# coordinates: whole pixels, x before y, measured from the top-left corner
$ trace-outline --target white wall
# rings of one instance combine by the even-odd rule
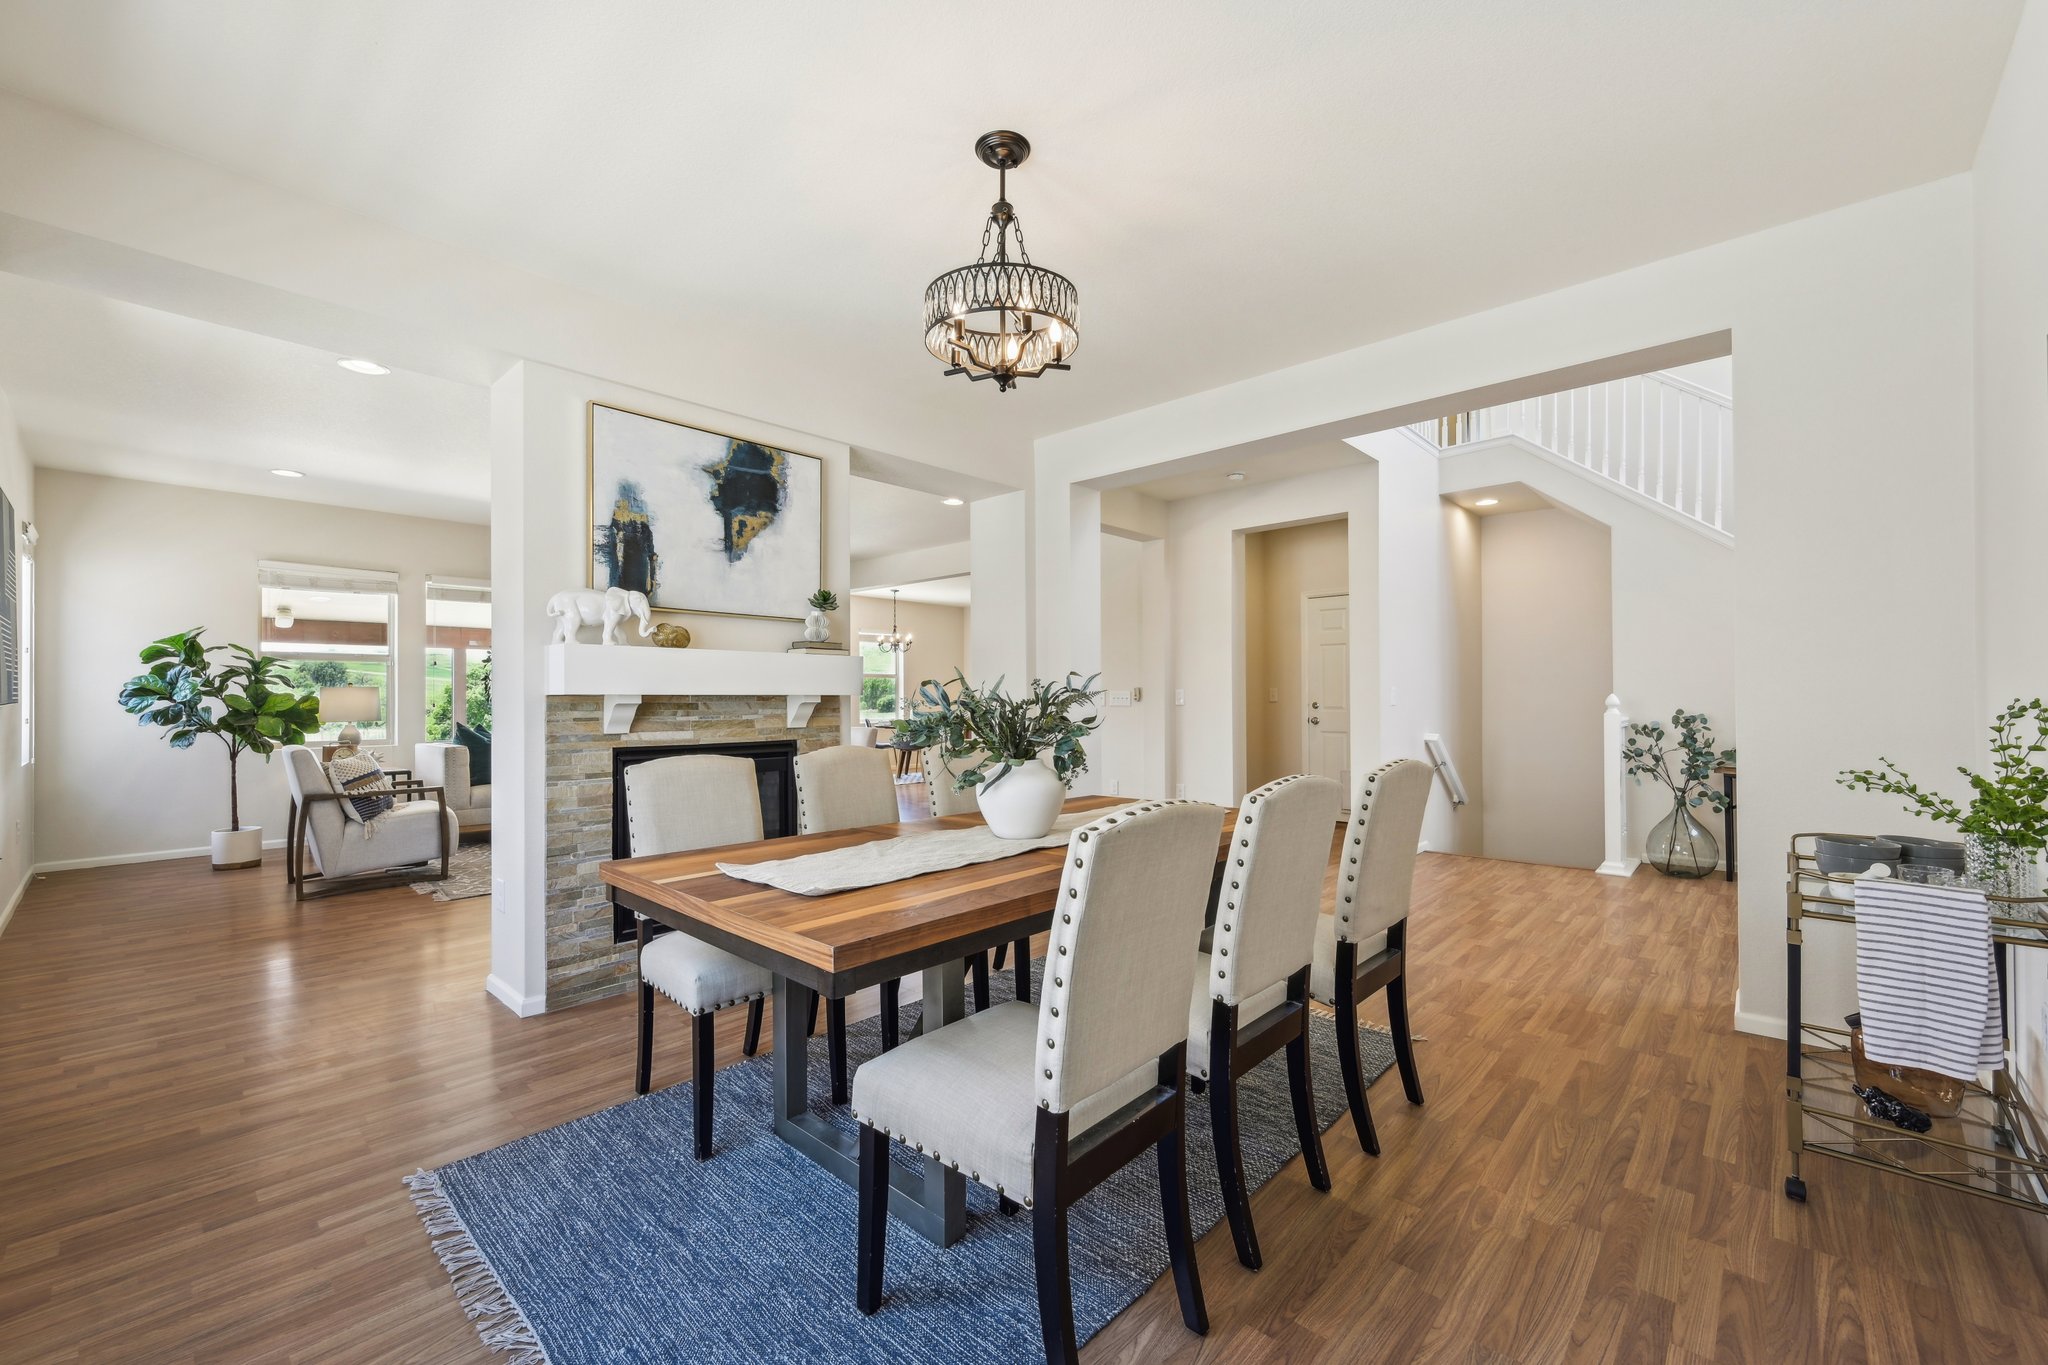
[[[256,643],[259,613],[256,562],[268,559],[390,571],[400,574],[394,674],[394,741],[375,748],[409,764],[412,744],[424,738],[425,576],[489,577],[489,529],[477,525],[383,514],[45,469],[36,470],[38,610],[37,864],[48,869],[142,856],[204,852],[210,830],[227,825],[229,772],[218,742],[203,739],[190,751],[172,751],[155,731],[139,728],[114,702],[121,684],[141,670],[136,653],[149,641],[192,627],[205,627],[210,643]],[[261,825],[269,842],[284,838],[288,798],[282,767],[247,755],[239,765],[243,821]]]
[[[1019,491],[969,503],[971,535],[970,552],[971,593],[976,625],[971,641],[968,676],[979,685],[991,684],[999,678],[1015,680],[1031,678],[1031,586],[1026,568],[1029,541],[1028,494]]]
[[[1343,437],[1444,411],[1492,385],[1730,331],[1742,371],[1740,538],[1730,574],[1719,584],[1739,624],[1729,651],[1743,734],[1743,834],[1751,856],[1767,864],[1798,829],[1873,827],[1885,809],[1836,785],[1833,774],[1884,753],[1931,780],[1975,746],[1982,695],[1976,676],[1971,181],[1954,177],[1040,440],[1033,482],[1040,630],[1073,635],[1060,606],[1076,578],[1062,554],[1073,512],[1063,494],[1075,480],[1107,481],[1134,470],[1225,452],[1230,458],[1325,436]],[[1773,877],[1748,877],[1740,883],[1740,1025],[1760,1032],[1783,1028],[1783,897]],[[1898,651],[1877,671],[1856,651],[1815,645],[1813,622],[1822,603],[1884,601],[1895,616],[1922,623],[1913,649]],[[1202,796],[1229,786],[1212,738],[1191,742],[1190,790]],[[1819,966],[1808,983],[1814,1017],[1840,1011],[1848,975]],[[1214,619],[1227,594],[1203,604]]]
[[[487,988],[517,1013],[537,1013],[545,1004],[545,916],[544,659],[550,624],[543,612],[549,595],[588,581],[589,525],[585,429],[587,403],[597,400],[819,457],[823,462],[823,584],[842,598],[833,633],[844,639],[850,574],[848,540],[849,448],[844,444],[574,372],[524,361],[492,388],[492,575],[494,587],[494,788],[511,796],[494,801],[492,966]],[[781,652],[801,632],[798,622],[682,614],[676,617],[693,632],[693,647]]]
[[[1603,739],[1599,705],[1611,689],[1614,660],[1606,528],[1565,511],[1546,509],[1479,517],[1483,734],[1484,855],[1492,858],[1586,868],[1597,867],[1604,858]]]
[[[2004,78],[1989,117],[1974,171],[1977,527],[1982,685],[1973,719],[1981,723],[2015,696],[2031,698],[2048,692],[2048,632],[2044,632],[2035,552],[2048,499],[2048,250],[2048,6],[2033,2],[2022,16]],[[2034,1101],[2048,1103],[2048,952],[2014,951],[2010,961],[2019,1029],[2016,1066]],[[1984,758],[1982,730],[1973,730],[1969,744],[1943,760],[1979,764]]]
[[[20,706],[0,707],[0,931],[4,929],[29,880],[34,860],[33,851],[40,824],[33,799],[35,767],[22,765]],[[0,486],[13,502],[16,520],[40,522],[33,470],[22,446],[6,393],[0,390]],[[38,680],[23,678],[23,689],[34,687],[38,707],[46,702]],[[47,600],[47,590],[38,581],[37,600]],[[40,657],[43,643],[39,633],[35,644]],[[45,760],[40,748],[36,755],[38,766]]]

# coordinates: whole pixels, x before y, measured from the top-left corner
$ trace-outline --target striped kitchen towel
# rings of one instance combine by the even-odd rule
[[[1875,1062],[1926,1069],[1961,1080],[1974,1080],[1981,1070],[2003,1065],[2002,1011],[1995,971],[1988,901],[1981,890],[1862,878],[1854,886],[1858,998],[1866,1054]]]

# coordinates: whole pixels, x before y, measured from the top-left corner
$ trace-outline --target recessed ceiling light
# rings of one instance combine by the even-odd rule
[[[388,368],[368,359],[360,358],[344,358],[337,361],[338,366],[354,373],[370,376],[379,376],[389,374]]]
[[[947,497],[942,500],[943,505],[948,506],[959,506],[964,505],[964,500],[957,497]]]
[[[1226,476],[1229,481],[1236,482],[1244,482],[1247,476],[1244,471],[1230,471]]]
[[[278,468],[269,470],[272,475],[283,478],[295,479],[304,477],[302,472],[289,469]]]
[[[1474,506],[1479,507],[1490,507],[1498,505],[1499,499],[1495,498],[1482,498],[1475,500]]]

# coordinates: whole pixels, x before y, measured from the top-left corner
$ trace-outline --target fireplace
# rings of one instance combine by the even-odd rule
[[[611,748],[611,857],[632,857],[627,821],[625,771],[637,763],[682,755],[713,755],[746,758],[754,762],[765,838],[780,838],[797,833],[797,809],[793,765],[799,749],[795,741],[731,742],[695,744],[619,744]],[[624,943],[633,940],[636,931],[632,914],[613,908],[613,942]]]

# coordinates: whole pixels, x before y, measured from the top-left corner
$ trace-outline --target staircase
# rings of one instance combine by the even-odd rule
[[[1417,439],[1443,453],[1509,438],[1576,468],[1721,540],[1732,540],[1733,484],[1732,400],[1669,373],[1653,372],[1412,425],[1405,429]]]

